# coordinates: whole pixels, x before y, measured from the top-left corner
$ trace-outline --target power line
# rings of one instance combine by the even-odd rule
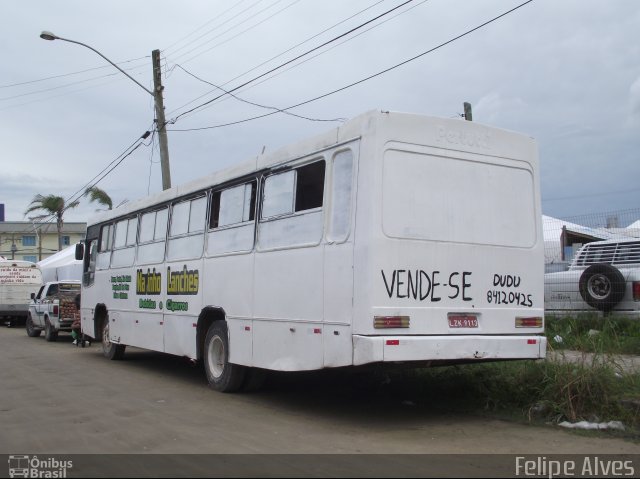
[[[371,26],[355,35],[344,39],[340,42],[326,49],[300,61],[282,70],[278,71],[256,83],[254,83],[250,86],[242,89],[242,92],[246,91],[262,84],[272,79],[300,66],[346,43],[351,41],[368,32],[396,18],[401,15],[405,14],[430,0],[422,0],[422,1],[376,24]],[[204,110],[213,106],[217,103],[213,102],[202,109]],[[220,100],[224,102],[227,98]]]
[[[148,129],[142,136],[138,138],[113,160],[104,168],[83,186],[65,200],[65,206],[79,200],[83,195],[85,190],[90,187],[95,186],[114,170],[129,156],[137,149],[144,144],[144,140],[149,136],[150,132]],[[48,215],[44,215],[38,227],[51,223],[57,218],[57,214],[52,214]],[[63,214],[68,209],[68,205],[62,210]]]
[[[209,30],[200,36],[193,40],[189,42],[175,51],[179,51],[185,48],[189,45],[213,32],[231,21],[254,7],[260,3],[265,0],[258,0],[252,4],[248,7],[243,10],[225,21],[219,25]],[[277,1],[283,1],[279,0]]]
[[[344,118],[326,119],[312,118],[290,112],[276,107],[259,104],[242,98],[210,82],[199,77],[178,64],[174,65],[179,68],[189,75],[198,80],[214,87],[222,91],[228,95],[239,101],[255,106],[266,109],[275,110],[273,113],[282,113],[299,118],[311,121],[320,122],[343,122],[347,120]]]
[[[281,68],[296,61],[301,58],[356,31],[386,15],[410,3],[415,0],[406,0],[405,2],[349,30],[318,46],[311,49],[306,52],[299,55],[294,58],[283,63],[278,66],[273,68],[268,71],[253,78],[238,86],[228,91],[233,92]],[[175,117],[170,123],[175,123],[180,118],[201,108],[224,96],[226,94],[223,94],[216,97],[186,111]]]
[[[103,66],[95,67],[87,69],[69,73],[56,75],[33,80],[15,83],[10,84],[0,85],[0,89],[31,84],[64,77],[76,75],[96,70],[107,68],[111,68],[111,65],[105,65]],[[120,62],[116,62],[117,65],[122,65],[133,62],[143,59],[150,58],[149,56],[146,56],[138,58],[124,61]],[[134,68],[141,68],[139,66]]]
[[[220,18],[230,11],[236,8],[246,0],[240,0],[240,1],[215,17],[206,22],[202,25],[193,31],[170,45],[162,50],[164,52],[168,51],[181,42],[185,40],[211,23]],[[197,39],[190,42],[196,41]]]
[[[282,110],[289,110],[318,100],[329,96],[370,80],[418,59],[428,54],[464,37],[492,23],[534,1],[528,0],[515,7],[475,27],[453,38],[415,56],[394,65],[369,76],[340,88],[286,108]],[[273,115],[277,112],[269,113],[233,122],[205,127],[185,129],[172,129],[169,131],[194,131],[219,128],[239,124]]]
[[[257,23],[226,39],[195,55],[187,59],[182,61],[182,63],[186,63],[222,45],[227,43],[236,38],[253,29],[266,22],[272,18],[300,2],[300,0],[294,0],[294,1],[277,11]],[[276,3],[262,10],[251,17],[223,32],[199,46],[191,50],[180,57],[184,56],[189,53],[212,41],[216,38],[218,38],[244,23],[254,17],[274,6],[282,0],[278,0]]]
[[[383,2],[385,0],[378,0],[377,2],[367,7],[331,26],[317,33],[288,49],[276,55],[252,68],[222,84],[224,86],[242,77],[264,65],[278,58],[300,46],[312,40],[359,15]],[[214,89],[203,94],[173,110],[168,114],[171,114],[191,104],[215,91]]]

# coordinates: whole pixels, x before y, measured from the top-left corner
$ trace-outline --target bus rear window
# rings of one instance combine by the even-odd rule
[[[489,157],[484,161],[460,159],[392,149],[385,152],[382,203],[383,217],[383,230],[388,237],[519,247],[532,247],[536,241],[536,225],[534,184],[531,172],[508,160],[495,160]]]

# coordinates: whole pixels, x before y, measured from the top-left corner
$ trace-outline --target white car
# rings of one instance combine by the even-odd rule
[[[640,319],[640,240],[636,239],[598,241],[586,244],[579,250],[567,271],[545,274],[545,313],[550,314],[566,314],[597,311],[605,313],[620,314]]]

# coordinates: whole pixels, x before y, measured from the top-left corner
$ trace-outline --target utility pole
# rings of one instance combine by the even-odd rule
[[[41,31],[40,38],[48,41],[59,40],[80,45],[92,50],[148,93],[154,97],[159,138],[163,190],[169,189],[171,185],[169,162],[168,143],[166,131],[166,125],[162,93],[163,89],[161,82],[160,51],[155,49],[152,53],[152,59],[154,86],[153,92],[139,82],[117,65],[97,50],[89,45],[73,40],[60,37],[49,31]]]
[[[169,161],[168,142],[166,130],[166,124],[163,101],[163,88],[161,80],[160,50],[153,50],[152,55],[154,89],[153,94],[155,103],[161,162],[162,184],[163,190],[171,189],[171,183]]]

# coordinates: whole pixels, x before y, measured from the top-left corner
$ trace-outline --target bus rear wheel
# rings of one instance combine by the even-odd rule
[[[114,360],[119,360],[123,358],[126,346],[124,345],[116,344],[110,341],[109,330],[109,319],[108,317],[104,319],[102,330],[102,348],[103,354],[107,359]]]
[[[229,348],[228,331],[226,322],[222,321],[216,321],[211,324],[208,330],[205,340],[204,347],[204,364],[208,382],[210,387],[215,390],[222,392],[233,392],[238,390],[242,385],[245,376],[246,368],[235,364],[229,363]]]

